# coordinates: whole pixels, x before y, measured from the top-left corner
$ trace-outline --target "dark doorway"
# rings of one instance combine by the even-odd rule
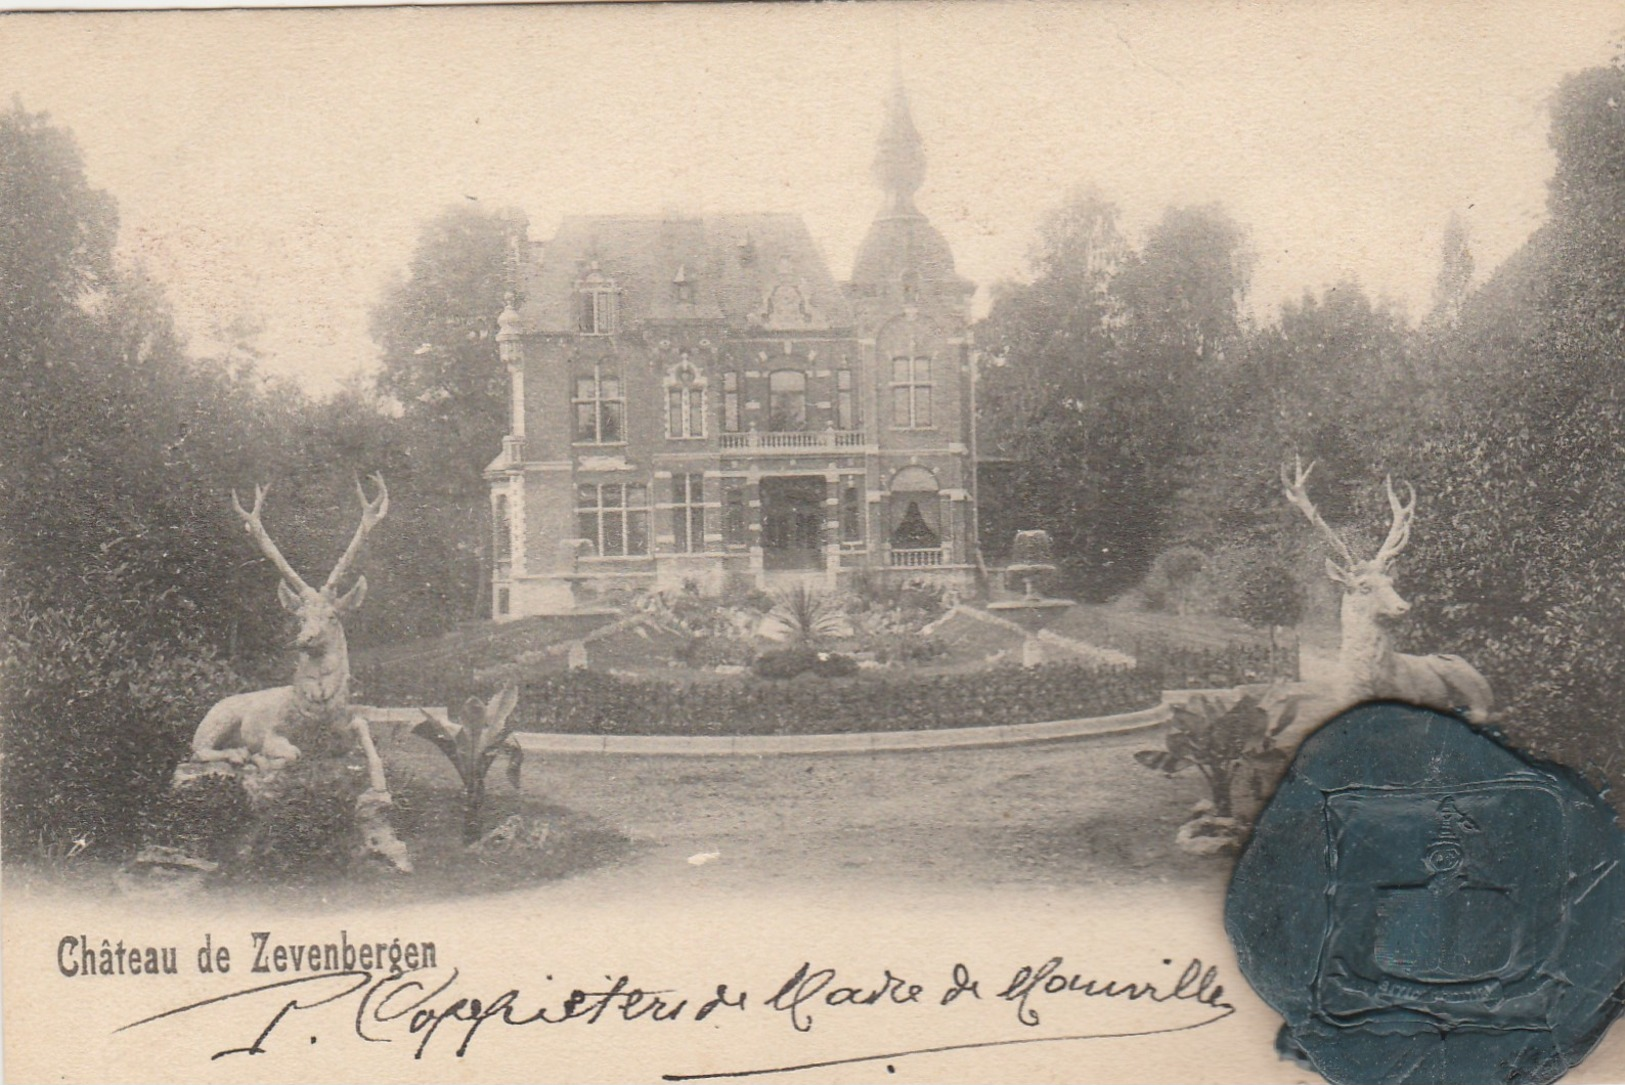
[[[822,541],[826,482],[819,476],[764,477],[760,483],[762,528],[763,563],[765,569],[818,569],[823,567]]]

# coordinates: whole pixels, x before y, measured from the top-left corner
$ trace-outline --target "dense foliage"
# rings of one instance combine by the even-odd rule
[[[1273,713],[1260,693],[1248,692],[1229,704],[1199,696],[1187,704],[1170,706],[1171,723],[1164,737],[1164,748],[1136,752],[1135,759],[1150,769],[1173,775],[1193,766],[1210,786],[1214,817],[1231,818],[1240,812],[1236,787],[1249,775],[1263,776],[1287,763],[1288,753],[1275,745],[1273,735],[1291,725],[1296,713],[1296,705],[1288,702],[1285,713]],[[1254,810],[1263,793],[1253,793]]]
[[[63,856],[73,851],[113,855],[139,841],[144,827],[159,814],[172,769],[184,757],[193,727],[213,700],[234,690],[235,676],[207,647],[194,640],[154,643],[118,626],[111,617],[56,607],[31,606],[13,599],[0,614],[0,715],[5,719],[5,757],[0,763],[0,820],[7,852]]]
[[[1481,665],[1503,704],[1502,725],[1512,738],[1617,784],[1625,780],[1625,736],[1614,723],[1625,653],[1620,618],[1625,597],[1625,537],[1618,528],[1625,485],[1625,71],[1618,66],[1581,73],[1565,81],[1554,101],[1552,139],[1558,162],[1550,193],[1550,219],[1520,252],[1463,304],[1460,322],[1435,348],[1479,375],[1454,422],[1414,451],[1415,475],[1426,482],[1426,531],[1413,547],[1411,584],[1422,605],[1416,642],[1453,645]]]
[[[378,389],[401,409],[391,426],[414,484],[400,511],[401,530],[380,545],[390,561],[414,570],[391,585],[397,606],[414,618],[418,628],[391,630],[397,637],[439,632],[451,621],[489,615],[489,498],[483,473],[508,429],[508,376],[496,350],[497,321],[515,281],[513,259],[524,230],[523,217],[513,212],[491,213],[467,206],[450,208],[425,225],[406,277],[389,291],[372,313],[373,334],[382,352]],[[438,614],[441,629],[423,621]]]
[[[1163,221],[1136,254],[1111,228],[1115,220],[1102,200],[1073,202],[1045,228],[1030,283],[1004,288],[977,340],[1007,355],[987,382],[982,421],[989,445],[1014,461],[1000,470],[1022,484],[999,488],[1018,508],[998,510],[1007,527],[1050,527],[1060,562],[1079,591],[1098,596],[1140,583],[1143,600],[1176,609],[1192,603],[1176,572],[1197,583],[1197,599],[1271,628],[1305,613],[1333,621],[1313,534],[1282,498],[1275,469],[1295,453],[1318,462],[1315,501],[1324,517],[1368,554],[1388,523],[1380,483],[1387,473],[1414,483],[1420,499],[1413,543],[1396,565],[1397,587],[1414,605],[1405,635],[1413,650],[1462,653],[1491,679],[1503,708],[1502,725],[1513,739],[1618,782],[1625,781],[1625,736],[1611,724],[1625,658],[1618,616],[1625,598],[1625,538],[1616,528],[1625,483],[1625,70],[1618,62],[1568,77],[1553,97],[1550,139],[1557,163],[1549,188],[1549,219],[1513,257],[1476,284],[1469,233],[1455,215],[1444,229],[1432,308],[1417,325],[1348,281],[1284,307],[1278,319],[1253,325],[1219,319],[1239,264],[1215,259],[1234,236]],[[1128,296],[1153,266],[1154,326],[1183,334],[1147,333]],[[1122,394],[1137,379],[1155,386],[1154,428]],[[1114,500],[1135,505],[1133,527],[1111,512]],[[1209,556],[1198,573],[1186,545]],[[1068,495],[1067,477],[1087,480]],[[1210,339],[1222,348],[1196,356]]]
[[[1076,196],[1044,222],[1035,251],[1033,282],[1001,287],[976,339],[998,364],[983,364],[980,400],[985,450],[1009,461],[1008,480],[990,492],[989,523],[1048,531],[1071,589],[1089,598],[1109,597],[1137,582],[1169,532],[1170,516],[1212,401],[1211,389],[1239,335],[1238,306],[1248,286],[1251,260],[1241,228],[1218,207],[1170,208],[1137,251],[1118,234],[1116,208],[1094,193]]]

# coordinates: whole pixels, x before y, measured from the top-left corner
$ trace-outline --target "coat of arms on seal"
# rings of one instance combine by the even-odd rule
[[[1458,1026],[1545,1027],[1560,973],[1555,960],[1562,943],[1566,880],[1560,864],[1565,833],[1562,803],[1544,781],[1514,779],[1442,788],[1349,788],[1326,795],[1325,820],[1332,873],[1322,954],[1315,987],[1318,1014],[1335,1025],[1380,1021],[1391,1028],[1430,1027],[1441,1018]],[[1521,836],[1549,842],[1553,846],[1533,852],[1496,845]]]
[[[1617,937],[1625,911],[1625,839],[1611,807],[1585,781],[1556,766],[1525,758],[1459,717],[1398,703],[1373,703],[1343,713],[1304,742],[1239,859],[1225,919],[1243,971],[1259,995],[1283,1015],[1278,1050],[1308,1063],[1334,1083],[1480,1081],[1539,1085],[1554,1080],[1584,1057],[1625,1004],[1625,943]]]

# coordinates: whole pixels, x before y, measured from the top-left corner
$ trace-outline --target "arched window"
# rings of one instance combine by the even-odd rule
[[[890,487],[891,531],[890,544],[894,550],[923,550],[941,547],[941,512],[938,481],[932,472],[918,465],[902,468],[893,478]]]
[[[790,432],[804,430],[807,422],[806,399],[806,373],[799,370],[776,370],[769,375],[769,431]]]
[[[669,370],[666,377],[667,415],[667,437],[673,439],[703,438],[706,434],[706,380],[698,368],[693,365],[685,352],[678,363]]]
[[[595,266],[592,271],[576,284],[577,330],[583,335],[611,335],[617,328],[618,291],[613,281],[601,274]]]

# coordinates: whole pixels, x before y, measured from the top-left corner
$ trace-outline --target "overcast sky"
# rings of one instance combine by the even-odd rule
[[[1467,221],[1482,276],[1541,223],[1549,172],[1546,102],[1563,74],[1608,61],[1625,28],[1618,0],[1561,3],[1032,3],[964,1],[828,5],[625,5],[349,11],[22,15],[0,17],[0,93],[50,114],[77,134],[92,182],[117,197],[123,250],[163,282],[193,345],[208,350],[211,326],[244,316],[262,322],[266,366],[320,391],[375,360],[367,316],[392,278],[402,276],[422,223],[450,203],[521,207],[542,239],[565,213],[799,210],[841,277],[879,201],[868,171],[897,48],[930,162],[918,203],[952,242],[962,273],[984,285],[1021,275],[1037,218],[1076,185],[1093,184],[1118,203],[1134,238],[1170,203],[1220,202],[1249,229],[1258,260],[1252,304],[1264,319],[1284,299],[1353,274],[1372,292],[1425,310],[1445,220],[1454,209]]]

